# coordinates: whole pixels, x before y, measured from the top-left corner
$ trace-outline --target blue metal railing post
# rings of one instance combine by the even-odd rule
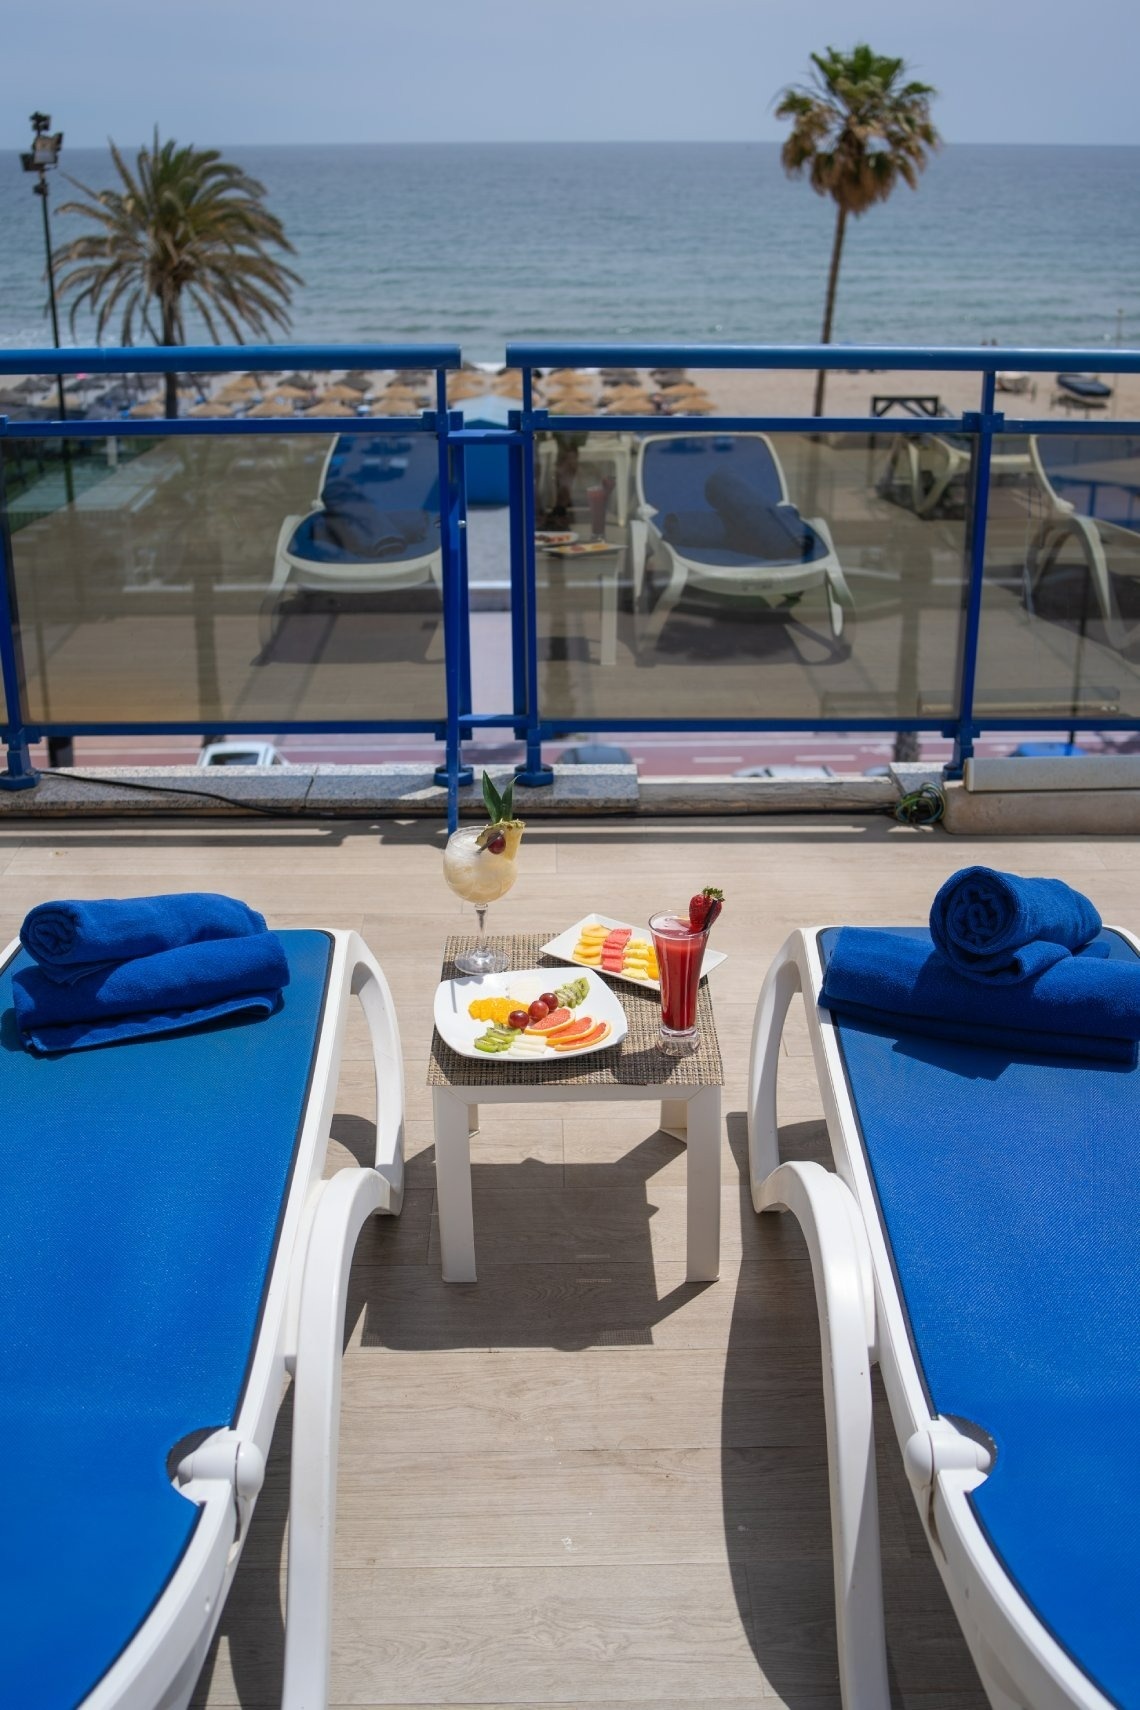
[[[451,434],[462,432],[463,415],[447,410],[445,371],[437,372],[436,422],[438,439],[446,709],[444,767],[436,769],[435,782],[446,787],[448,830],[453,832],[458,824],[458,788],[473,781],[471,769],[462,767],[462,715],[470,710],[470,647],[464,533],[466,526],[464,451],[462,441],[452,442]]]
[[[519,718],[513,732],[518,740],[526,739],[525,718],[527,710],[526,581],[525,517],[524,513],[525,463],[523,441],[508,446],[509,549],[512,682],[512,709]],[[508,416],[508,424],[512,431],[522,434],[521,411],[511,410]]]
[[[952,759],[946,770],[947,777],[960,777],[965,761],[971,757],[977,729],[974,718],[974,704],[983,595],[993,439],[1004,427],[1004,415],[995,412],[996,372],[991,369],[983,373],[981,412],[977,417],[967,414],[968,431],[977,434],[969,490],[970,532],[968,550],[969,579],[963,632],[957,718]]]
[[[7,768],[0,776],[0,788],[8,791],[33,787],[39,780],[31,761],[24,711],[25,678],[14,588],[14,565],[5,480],[3,436],[7,426],[6,418],[0,418],[0,675],[3,684],[4,712],[3,737],[7,752]]]
[[[522,453],[522,517],[524,582],[526,717],[525,723],[526,759],[515,771],[520,783],[533,787],[553,784],[553,769],[543,763],[538,678],[537,607],[537,580],[535,554],[536,503],[535,498],[535,453],[533,411],[533,376],[529,365],[523,368],[523,405],[520,424],[524,434]]]

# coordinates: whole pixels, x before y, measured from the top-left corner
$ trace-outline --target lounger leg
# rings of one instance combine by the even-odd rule
[[[314,1217],[306,1258],[298,1321],[292,1444],[283,1710],[325,1710],[328,1694],[331,1601],[342,1350],[347,1289],[354,1251],[362,1226],[373,1213],[385,1208],[385,1183],[373,1169],[344,1169],[325,1184]]]
[[[870,1262],[853,1198],[841,1180],[815,1163],[783,1163],[761,1185],[758,1209],[788,1209],[801,1225],[810,1253],[819,1319],[829,1468],[837,1635],[841,1696],[844,1710],[888,1710],[890,1699],[883,1616],[879,1530],[870,1372],[874,1330],[873,1302],[867,1289]]]
[[[795,939],[788,939],[771,964],[762,987],[755,1015],[749,1075],[749,1161],[753,1207],[760,1212],[762,1185],[779,1163],[777,1104],[777,1079],[781,1039],[789,1005],[796,992],[802,989],[802,975],[795,953]]]

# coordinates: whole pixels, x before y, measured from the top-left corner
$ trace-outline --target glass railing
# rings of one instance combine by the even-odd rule
[[[0,421],[0,637],[9,787],[34,782],[27,745],[45,736],[266,732],[426,733],[442,742],[451,816],[464,781],[463,742],[495,728],[526,742],[525,779],[544,781],[543,745],[564,731],[922,731],[951,739],[959,766],[981,732],[1140,729],[1140,424],[1117,405],[1118,378],[1140,373],[1137,352],[513,346],[502,375],[464,371],[455,346],[0,353],[0,375],[81,374],[115,386],[78,421]],[[1036,413],[1036,390],[1097,369],[1100,386],[1063,394],[1071,416]],[[164,369],[189,376],[178,421],[160,419]],[[826,416],[810,414],[816,367],[829,369]],[[479,625],[478,701],[472,699],[472,622]],[[501,533],[490,533],[473,507],[500,507]]]

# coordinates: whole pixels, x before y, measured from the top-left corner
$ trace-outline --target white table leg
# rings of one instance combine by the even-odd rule
[[[721,1100],[719,1087],[705,1087],[688,1101],[687,1146],[687,1258],[686,1280],[692,1282],[716,1280],[719,1274],[720,1245],[721,1165]]]
[[[443,1280],[452,1283],[476,1282],[470,1152],[469,1107],[445,1088],[436,1086],[433,1090],[433,1100],[437,1190]]]
[[[620,554],[614,565],[603,570],[600,578],[601,588],[601,615],[600,662],[603,667],[613,667],[616,663],[618,586],[619,570],[622,556]]]
[[[688,1119],[688,1102],[679,1100],[662,1100],[660,1107],[660,1130],[683,1142],[687,1139]]]

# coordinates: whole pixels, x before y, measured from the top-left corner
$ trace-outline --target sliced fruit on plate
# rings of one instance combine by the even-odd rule
[[[584,1016],[563,1024],[552,1032],[548,1032],[543,1036],[552,1044],[571,1039],[575,1039],[596,1028],[597,1022],[588,1016]]]
[[[527,1034],[547,1035],[565,1025],[573,1019],[571,1010],[566,1007],[560,1007],[551,1012],[546,1018],[539,1021],[529,1023],[526,1029]]]
[[[587,1032],[568,1037],[565,1033],[551,1041],[554,1050],[565,1053],[601,1043],[612,1033],[611,1025],[607,1022],[593,1023]]]

